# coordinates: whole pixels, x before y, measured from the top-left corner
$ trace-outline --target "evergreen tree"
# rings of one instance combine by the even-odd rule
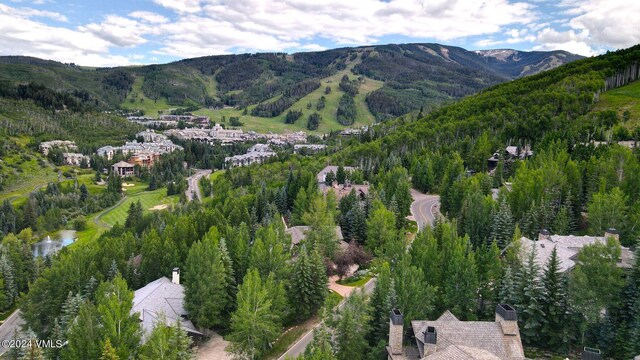
[[[336,174],[336,180],[340,185],[344,184],[347,178],[347,175],[345,170],[343,166],[341,165],[339,166],[338,166]]]
[[[140,271],[142,277],[147,283],[156,279],[162,275],[163,258],[167,251],[164,249],[162,240],[156,230],[152,229],[151,231],[144,234],[142,238]]]
[[[131,310],[133,305],[133,291],[129,290],[125,280],[119,275],[111,281],[101,283],[96,292],[96,301],[98,317],[101,325],[100,330],[103,347],[108,339],[116,350],[116,353],[120,359],[127,359],[135,354],[141,340],[141,331],[137,314],[131,314]]]
[[[392,279],[389,263],[385,262],[381,265],[374,289],[370,299],[371,314],[370,316],[371,320],[369,340],[370,344],[374,345],[381,341],[388,341],[389,319],[389,315],[392,309],[397,306],[398,301],[393,278]]]
[[[232,301],[229,288],[231,285],[229,275],[232,270],[225,268],[228,263],[224,258],[219,246],[220,237],[217,229],[213,226],[210,231],[199,241],[193,244],[189,252],[186,263],[184,280],[185,294],[185,307],[194,323],[204,328],[211,328],[215,326],[221,326],[227,323]]]
[[[293,265],[290,294],[290,302],[293,307],[295,315],[300,319],[305,319],[311,316],[324,302],[325,295],[327,291],[326,286],[326,278],[324,266],[321,259],[317,253],[310,256],[306,246],[303,246],[300,251]],[[320,266],[318,269],[317,258],[320,258]],[[321,281],[324,276],[324,282]]]
[[[528,344],[538,344],[542,341],[541,329],[545,322],[545,316],[544,309],[541,303],[543,296],[543,289],[540,283],[540,269],[536,262],[536,251],[534,246],[528,254],[526,263],[521,267],[516,280],[516,287],[518,295],[518,302],[515,306],[518,311],[520,329],[523,340]]]
[[[231,318],[231,331],[230,338],[232,342],[231,350],[238,359],[253,360],[261,358],[270,345],[280,334],[281,325],[279,315],[272,311],[272,300],[269,296],[269,290],[264,287],[257,269],[250,269],[245,276],[243,282],[239,287],[237,297],[237,309]]]
[[[557,248],[554,247],[551,256],[545,265],[542,280],[543,294],[540,304],[545,315],[546,320],[543,324],[541,330],[541,336],[543,341],[549,348],[560,351],[569,351],[572,339],[572,335],[570,330],[571,318],[570,320],[571,310],[567,301],[567,297],[566,280],[560,269],[560,262],[557,255]]]
[[[497,241],[499,248],[504,249],[508,245],[513,237],[514,231],[514,226],[513,217],[509,205],[504,198],[503,198],[495,215],[493,221],[493,225],[491,234],[491,238]]]
[[[130,229],[134,231],[142,224],[143,218],[143,209],[140,201],[132,202],[128,210],[128,215],[125,222],[125,228]]]

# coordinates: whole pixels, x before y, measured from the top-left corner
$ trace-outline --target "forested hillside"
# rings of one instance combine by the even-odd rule
[[[209,198],[161,212],[143,212],[140,206],[131,205],[124,226],[117,225],[94,241],[69,246],[47,261],[34,260],[27,248],[34,239],[24,220],[17,235],[5,227],[0,262],[6,295],[1,304],[8,307],[18,300],[28,328],[41,338],[54,337],[70,341],[63,349],[43,349],[46,358],[93,359],[116,353],[118,358],[150,358],[156,349],[190,358],[189,344],[179,327],[158,327],[144,346],[138,319],[131,315],[133,291],[179,267],[185,290],[185,306],[196,326],[221,332],[231,344],[227,350],[241,359],[274,358],[290,330],[319,318],[324,319],[303,358],[336,360],[385,359],[390,311],[395,307],[403,312],[405,330],[412,320],[435,319],[448,309],[460,320],[494,321],[496,304],[509,303],[516,311],[527,358],[577,357],[585,346],[599,348],[608,358],[629,359],[640,352],[640,262],[620,268],[621,245],[636,250],[640,233],[640,158],[638,150],[616,140],[640,141],[637,113],[611,110],[612,103],[636,109],[613,94],[635,94],[640,67],[640,46],[574,62],[544,73],[497,85],[418,118],[408,115],[371,127],[358,137],[328,136],[329,151],[310,157],[284,153],[262,164],[233,168],[201,182]],[[614,227],[619,236],[583,248],[573,259],[576,265],[567,272],[561,271],[557,251],[542,266],[535,261],[535,251],[523,253],[522,236],[536,240],[541,228],[560,235],[602,235]],[[418,234],[410,218],[411,188],[440,195],[442,218]],[[344,276],[352,265],[359,265],[358,277],[377,276],[372,293],[354,292],[338,310],[334,293],[327,291],[328,275]],[[340,88],[338,104],[342,121],[347,121],[363,86],[374,80],[343,74],[325,95],[327,99]],[[368,192],[338,195],[315,178],[325,165],[339,165],[334,179],[339,183],[369,184]],[[186,154],[177,154],[153,172],[156,177],[187,171],[181,166]],[[284,226],[308,226],[306,237],[295,247]],[[7,202],[1,213],[30,220],[30,206],[15,209]],[[212,155],[194,144],[188,157],[203,166]],[[526,156],[511,158],[501,149],[514,144]],[[39,194],[41,201],[58,196],[54,185]],[[348,246],[340,246],[334,229],[340,224]],[[498,166],[489,172],[487,160],[498,149]],[[345,69],[366,63],[359,53]],[[122,192],[120,184],[110,179],[113,196]],[[292,112],[288,120],[299,123],[301,114]],[[69,198],[81,191],[69,187]],[[407,330],[404,344],[414,341]],[[238,78],[237,84],[250,82],[250,78]],[[322,85],[309,94],[326,91]],[[357,167],[348,173],[342,165]]]
[[[359,79],[361,84],[369,82],[373,86],[362,86],[360,98],[353,91],[349,94],[355,101],[354,121],[346,121],[338,116],[338,100],[325,103],[319,130],[327,131],[338,129],[345,125],[364,124],[396,117],[414,111],[428,112],[439,104],[471,94],[487,87],[510,79],[548,69],[580,58],[564,52],[518,52],[514,56],[497,59],[456,47],[434,44],[406,44],[334,49],[328,51],[289,54],[275,53],[211,56],[183,60],[168,64],[129,67],[93,69],[22,56],[0,57],[0,80],[15,84],[37,83],[53,90],[77,96],[103,110],[125,109],[140,110],[151,117],[177,108],[211,116],[217,119],[236,117],[249,128],[260,130],[264,128],[279,131],[293,126],[283,124],[287,110],[303,110],[317,107],[318,96],[311,96],[318,86],[309,86],[320,82],[322,90],[344,75]],[[308,95],[314,100],[301,103]],[[314,113],[305,111],[305,119]]]

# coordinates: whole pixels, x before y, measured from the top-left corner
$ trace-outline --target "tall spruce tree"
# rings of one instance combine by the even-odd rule
[[[305,319],[314,314],[316,310],[320,308],[324,302],[325,295],[327,291],[326,285],[327,281],[324,267],[320,255],[314,251],[310,254],[306,246],[303,246],[294,263],[292,274],[290,294],[290,302],[294,309],[294,313],[298,319]]]
[[[514,234],[514,226],[513,217],[509,205],[504,198],[503,198],[495,215],[493,220],[493,224],[491,234],[491,238],[496,240],[500,248],[503,249],[509,244]]]
[[[541,303],[543,296],[543,289],[540,283],[540,270],[536,260],[536,250],[534,246],[528,254],[525,264],[519,269],[516,279],[516,287],[518,294],[518,302],[515,306],[518,311],[519,323],[523,340],[528,344],[535,345],[540,344],[542,339],[541,330],[545,322],[545,316],[544,309]]]
[[[194,244],[189,251],[186,263],[184,280],[185,294],[185,307],[194,323],[205,328],[211,328],[217,326],[222,326],[228,323],[230,309],[232,305],[232,300],[229,289],[232,285],[229,276],[231,270],[226,268],[228,264],[219,246],[220,237],[216,228],[212,227],[210,231],[199,241]]]
[[[554,247],[551,256],[545,265],[542,278],[543,295],[540,302],[542,310],[545,315],[545,321],[541,328],[541,337],[543,342],[550,348],[565,352],[569,350],[572,340],[572,335],[570,330],[571,320],[571,309],[567,301],[566,279],[560,269],[560,263],[557,253],[557,248]]]

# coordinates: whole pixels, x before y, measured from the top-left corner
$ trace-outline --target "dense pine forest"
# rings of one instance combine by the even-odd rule
[[[163,352],[170,359],[193,359],[191,341],[179,326],[157,326],[143,344],[138,318],[131,315],[133,291],[180,267],[185,291],[185,307],[197,328],[215,330],[231,342],[228,351],[241,360],[275,357],[274,348],[285,330],[313,320],[323,319],[303,359],[386,359],[390,309],[398,308],[404,313],[405,344],[411,343],[410,320],[437,319],[446,309],[462,320],[493,320],[496,303],[509,303],[517,310],[521,336],[529,357],[555,356],[576,358],[584,346],[599,348],[606,358],[627,359],[640,353],[640,260],[627,270],[617,267],[621,246],[637,249],[640,217],[640,152],[618,144],[618,140],[640,141],[637,118],[596,107],[605,90],[637,80],[640,63],[640,45],[636,47],[570,63],[549,71],[480,90],[499,81],[491,75],[483,85],[463,82],[441,91],[452,98],[480,91],[457,102],[417,116],[408,115],[374,125],[356,137],[343,137],[336,133],[327,135],[328,150],[312,157],[283,153],[263,164],[229,169],[203,181],[208,197],[202,202],[181,203],[171,211],[144,212],[140,205],[131,204],[124,220],[92,241],[78,242],[45,259],[34,258],[30,248],[39,226],[47,226],[47,208],[74,206],[78,216],[86,201],[98,201],[80,188],[49,186],[32,195],[33,201],[17,206],[7,201],[1,208],[0,285],[3,289],[0,310],[19,305],[30,337],[68,340],[67,347],[28,350],[50,359],[151,359]],[[89,137],[83,108],[52,113],[36,90],[34,95],[5,94],[3,100],[15,118],[3,114],[2,120],[13,127],[5,136],[59,134],[65,131],[90,148],[94,138]],[[185,60],[183,66],[197,67],[200,73],[217,74],[218,84],[228,90],[247,90],[222,102],[242,102],[249,93],[264,102],[260,111],[285,112],[276,99],[265,102],[288,82],[273,81],[273,89],[258,93],[256,79],[265,75],[265,62],[271,68],[288,61],[284,55],[243,56],[244,65],[229,74],[232,56]],[[571,272],[561,272],[556,252],[543,267],[536,263],[534,252],[522,256],[519,244],[523,236],[535,240],[542,228],[557,234],[602,235],[607,228],[616,228],[620,237],[582,249]],[[185,152],[174,155],[145,176],[173,186],[186,175],[183,163],[204,168],[218,168],[223,149],[206,150],[202,144],[185,143]],[[392,48],[369,56],[353,69],[367,77],[388,76],[379,97],[413,93],[401,87],[403,83],[421,88],[420,79],[404,79],[409,75],[387,71],[381,59],[398,59]],[[372,294],[357,291],[337,310],[335,294],[327,291],[328,276],[344,276],[352,265],[359,266],[359,276],[377,277]],[[442,218],[419,233],[410,219],[411,189],[440,195]],[[370,186],[366,195],[353,192],[340,196],[317,181],[316,174],[327,165],[340,165],[328,180]],[[361,83],[348,78],[341,81],[340,117],[346,122],[358,115],[352,103]],[[329,52],[303,55],[299,66],[324,74],[320,68],[337,60]],[[510,144],[533,155],[512,159],[500,151],[497,167],[490,171],[487,159]],[[284,226],[308,225],[307,237],[295,247]],[[405,109],[379,108],[380,119],[419,109],[412,104],[388,101]],[[290,112],[286,117],[312,126],[323,119]],[[308,86],[288,88],[287,96],[296,97],[319,87],[311,81]],[[104,84],[124,89],[129,78],[122,73]],[[120,196],[122,187],[113,179],[103,196]],[[340,246],[334,228],[339,224],[348,246]],[[27,111],[39,114],[31,123],[19,124]],[[8,358],[19,359],[30,354],[11,351]],[[122,128],[112,136],[125,138],[130,130]],[[161,84],[163,78],[149,73],[145,77]],[[349,59],[349,51],[337,50],[341,59]],[[298,72],[280,69],[293,79]],[[105,128],[115,120],[104,115]]]

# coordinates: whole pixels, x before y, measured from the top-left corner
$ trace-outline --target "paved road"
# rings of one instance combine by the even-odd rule
[[[439,195],[434,195],[424,194],[414,189],[411,189],[411,194],[414,200],[410,207],[411,213],[416,220],[419,230],[423,230],[426,224],[432,225],[439,214],[440,199]]]
[[[25,323],[21,316],[20,310],[16,310],[6,319],[0,327],[0,342],[4,340],[9,340],[13,339],[15,329],[16,330],[21,331],[21,326]],[[0,355],[4,353],[10,349],[4,348],[0,347]]]
[[[323,324],[323,322],[320,322],[312,329],[308,332],[302,337],[282,355],[277,360],[283,360],[286,358],[290,358],[294,359],[298,357],[303,354],[308,344],[313,340],[314,334],[314,330],[319,326]],[[362,287],[366,294],[371,294],[374,290],[376,278],[372,278],[366,283]],[[346,302],[346,298],[337,306],[338,310],[343,308]]]
[[[197,170],[195,174],[187,178],[188,184],[188,188],[185,192],[186,198],[187,196],[188,201],[192,201],[194,198],[194,193],[196,197],[197,195],[198,200],[202,201],[202,196],[198,184],[199,180],[204,176],[210,175],[212,171],[210,170]]]

